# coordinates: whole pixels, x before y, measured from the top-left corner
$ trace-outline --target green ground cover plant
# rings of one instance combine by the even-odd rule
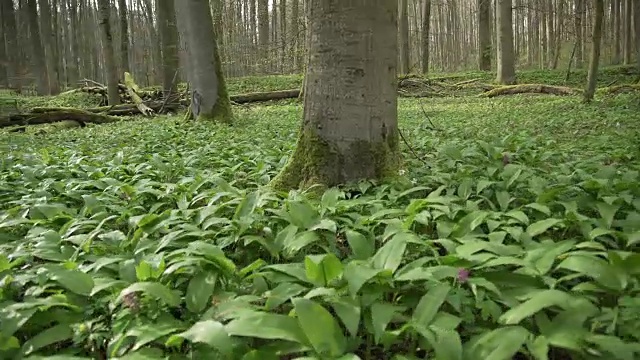
[[[636,94],[624,94],[583,105],[577,97],[518,95],[489,99],[469,97],[400,100],[399,115],[405,161],[401,175],[395,183],[366,182],[315,192],[276,193],[266,186],[285,163],[295,143],[302,107],[298,101],[235,107],[236,126],[183,122],[181,115],[71,129],[0,134],[0,336],[0,359],[434,359],[441,360],[494,359],[636,359],[640,354],[640,176],[640,108]],[[229,81],[234,92],[287,89],[299,79],[295,78]],[[23,105],[89,99],[24,99]],[[552,76],[533,71],[522,77]]]

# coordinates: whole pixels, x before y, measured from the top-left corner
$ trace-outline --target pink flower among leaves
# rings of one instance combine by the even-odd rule
[[[458,282],[463,283],[467,282],[468,279],[470,274],[470,271],[466,269],[462,268],[458,270],[457,279]]]

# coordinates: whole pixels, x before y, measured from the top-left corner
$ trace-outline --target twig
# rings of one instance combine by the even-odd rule
[[[436,127],[430,118],[427,114],[423,106],[421,104],[421,109],[423,114],[427,120],[428,120],[431,125],[430,129],[436,131],[442,131]]]
[[[79,82],[84,82],[88,87],[88,83],[91,83],[97,86],[102,87],[106,87],[106,86],[96,81],[90,79],[84,78],[86,79],[83,79]]]
[[[168,101],[172,94],[172,89],[173,89],[177,78],[178,72],[178,70],[176,70],[174,74],[174,76],[172,80],[171,86],[169,89],[168,93],[165,98],[161,107],[158,113],[161,114],[163,111]]]
[[[406,139],[403,134],[399,127],[398,128],[398,132],[400,136],[403,141],[407,146],[414,157],[422,162],[426,165],[429,166],[429,164],[423,159],[419,157],[413,148]]]

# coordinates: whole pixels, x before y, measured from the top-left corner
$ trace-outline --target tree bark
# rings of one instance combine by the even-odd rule
[[[584,0],[576,0],[575,5],[575,9],[574,28],[576,45],[575,62],[575,67],[579,69],[583,67],[583,42],[582,31],[583,25],[582,21],[584,14],[585,9],[585,5]]]
[[[121,41],[120,40],[121,60],[122,72],[129,71],[133,71],[130,67],[129,56],[129,32],[128,28],[127,5],[126,0],[118,0],[118,4],[120,12],[119,17],[119,22]],[[172,2],[170,1],[164,1],[167,2]]]
[[[107,75],[107,85],[109,105],[115,105],[120,104],[120,98],[118,90],[118,84],[117,65],[115,60],[113,44],[113,39],[110,21],[111,5],[110,0],[98,0],[99,12],[99,20],[102,31],[104,58]]]
[[[44,51],[45,55],[48,79],[48,95],[54,95],[60,93],[59,74],[59,69],[57,66],[57,59],[55,56],[55,33],[59,29],[52,29],[52,14],[49,0],[39,0],[40,12],[40,26]]]
[[[28,0],[27,7],[29,26],[31,38],[30,38],[32,53],[33,72],[37,79],[37,93],[40,95],[46,95],[49,90],[47,66],[45,60],[45,52],[42,43],[39,23],[38,18],[37,5],[36,0]]]
[[[604,0],[593,0],[594,8],[592,38],[592,45],[588,75],[587,84],[585,88],[583,101],[588,102],[592,101],[595,93],[600,57],[602,32],[604,12]]]
[[[621,21],[622,17],[620,12],[621,8],[621,0],[611,0],[611,20],[613,35],[612,33],[613,41],[613,55],[612,64],[616,65],[621,63],[622,56],[622,45],[621,47],[622,39],[622,30]]]
[[[260,58],[264,61],[263,66],[263,71],[269,68],[268,54],[269,52],[269,27],[268,0],[258,0],[257,12],[258,18],[258,33]]]
[[[632,0],[624,0],[624,28],[623,32],[624,36],[623,59],[625,65],[629,65],[632,61],[633,45],[632,36],[633,32],[632,17]],[[633,0],[636,2],[640,1],[640,0]]]
[[[410,72],[410,59],[409,36],[408,7],[408,4],[407,0],[399,0],[399,19],[400,41],[400,74],[406,74]]]
[[[310,13],[308,18],[311,37],[309,43],[309,64],[306,76],[307,86],[304,101],[304,119],[295,151],[282,171],[270,184],[277,189],[285,190],[319,184],[330,186],[366,179],[380,179],[397,175],[401,159],[398,141],[397,114],[397,51],[398,41],[397,30],[398,5],[396,1],[380,0],[309,0]]]
[[[162,53],[163,81],[163,89],[166,96],[170,93],[175,93],[177,88],[178,78],[176,75],[179,67],[178,38],[174,1],[158,0],[156,4],[157,10]]]
[[[512,15],[512,0],[496,0],[498,8],[496,13],[497,17],[496,21],[498,33],[497,46],[497,82],[503,84],[513,84],[516,82],[514,49],[513,40]]]
[[[2,15],[3,31],[5,35],[5,43],[7,51],[6,56],[8,62],[7,71],[7,79],[10,86],[15,89],[18,93],[22,93],[22,80],[20,74],[20,70],[22,66],[22,60],[19,51],[11,51],[11,49],[18,49],[18,31],[16,23],[16,14],[12,0],[0,0],[0,8]]]
[[[491,54],[492,50],[491,45],[491,0],[477,0],[478,10],[478,37],[479,42],[478,61],[478,66],[481,71],[491,71]]]
[[[424,0],[422,11],[422,37],[421,41],[422,49],[422,72],[425,76],[429,71],[430,59],[430,32],[431,10],[431,0]]]
[[[640,1],[635,1],[633,2],[634,12],[635,28],[636,50],[636,64],[638,71],[639,75],[640,73]]]
[[[204,120],[225,123],[232,123],[232,113],[228,94],[222,71],[209,4],[209,0],[181,0],[176,2],[178,26],[182,34],[184,34],[188,51],[189,80],[191,93],[191,110],[196,120]]]

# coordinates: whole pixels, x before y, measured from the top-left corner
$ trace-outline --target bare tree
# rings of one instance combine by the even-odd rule
[[[399,0],[399,19],[400,41],[400,73],[405,74],[410,72],[410,59],[409,36],[408,7],[408,3],[407,0]]]
[[[45,52],[42,44],[40,28],[38,18],[37,5],[36,0],[28,0],[26,9],[29,23],[32,61],[33,67],[33,72],[37,77],[37,93],[43,95],[47,94],[49,91],[48,77],[47,68],[45,60]]]
[[[177,23],[181,34],[184,38],[188,52],[187,58],[188,62],[188,76],[191,92],[191,111],[197,121],[201,120],[228,123],[232,123],[232,111],[222,71],[213,24],[212,15],[210,9],[209,0],[181,0],[176,2]]]
[[[117,65],[114,54],[112,30],[110,21],[111,7],[112,5],[110,0],[98,0],[99,19],[102,33],[104,59],[107,75],[107,82],[108,100],[110,105],[115,105],[120,103],[120,99],[118,85],[119,81],[118,80]]]
[[[515,58],[513,40],[512,2],[512,0],[496,0],[498,7],[496,13],[497,17],[496,21],[498,30],[497,45],[497,82],[503,84],[513,84],[516,82],[515,65]]]
[[[422,13],[422,73],[427,75],[429,71],[430,49],[429,51],[430,43],[430,37],[431,5],[431,0],[424,0],[423,4]]]
[[[595,93],[600,57],[603,21],[604,13],[604,0],[593,0],[594,9],[593,16],[592,45],[587,83],[584,93],[583,102],[592,102]]]
[[[179,66],[178,39],[178,35],[174,2],[175,1],[157,0],[156,4],[158,16],[159,29],[161,42],[161,47],[163,71],[163,89],[166,94],[175,92],[177,85],[177,73]]]
[[[478,64],[479,69],[485,71],[491,71],[491,54],[492,50],[491,45],[491,0],[477,0],[478,12],[478,31],[477,31],[479,39]]]

